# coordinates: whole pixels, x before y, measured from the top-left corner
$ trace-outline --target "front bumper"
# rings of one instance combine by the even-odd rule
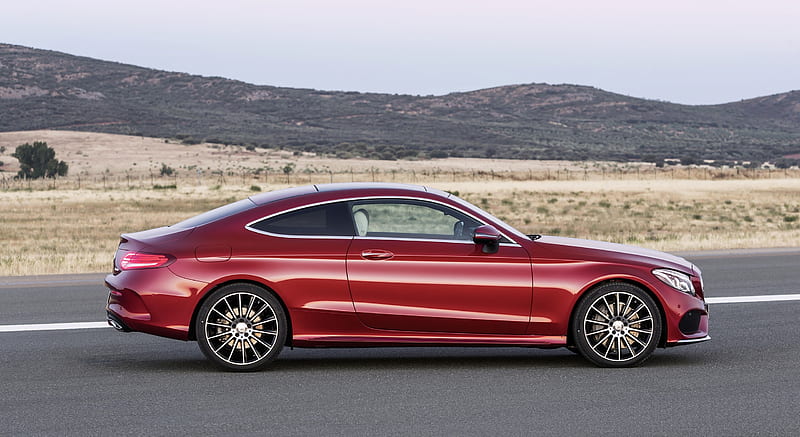
[[[696,338],[680,340],[671,343],[667,343],[667,346],[670,347],[691,344],[698,343],[707,341],[711,340],[711,336],[707,335],[701,338]]]

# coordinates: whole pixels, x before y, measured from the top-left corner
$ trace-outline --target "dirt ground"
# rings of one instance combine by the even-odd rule
[[[373,170],[386,174],[401,166],[405,172],[415,171],[424,172],[437,171],[443,173],[473,171],[526,171],[557,170],[582,171],[590,165],[580,162],[558,161],[535,161],[462,158],[393,161],[360,159],[343,160],[304,153],[297,155],[290,151],[257,148],[251,151],[241,146],[210,144],[184,145],[176,141],[145,137],[51,130],[17,132],[0,132],[0,146],[6,146],[6,151],[0,157],[5,162],[4,171],[14,174],[19,170],[17,160],[10,156],[19,145],[36,141],[44,141],[55,150],[57,158],[66,162],[70,167],[70,175],[96,176],[105,173],[113,175],[130,174],[134,176],[158,173],[163,163],[179,171],[234,171],[270,168],[277,171],[292,162],[295,166],[294,172],[299,173],[306,171],[342,173],[347,172],[364,173]]]

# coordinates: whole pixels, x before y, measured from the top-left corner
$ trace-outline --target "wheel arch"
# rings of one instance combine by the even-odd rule
[[[622,278],[610,278],[602,280],[587,287],[581,292],[572,307],[569,314],[567,334],[567,347],[575,347],[575,341],[573,337],[573,322],[575,313],[583,300],[593,290],[605,285],[616,283],[625,283],[639,288],[650,296],[656,304],[662,321],[661,326],[661,330],[658,347],[665,347],[667,342],[667,319],[663,304],[657,294],[645,283],[628,277]]]
[[[218,283],[207,289],[203,295],[196,304],[193,311],[189,326],[189,331],[188,338],[193,341],[197,341],[196,330],[196,322],[200,309],[206,300],[217,290],[225,286],[233,284],[250,284],[261,288],[273,295],[279,302],[286,316],[287,326],[287,334],[285,342],[285,346],[292,346],[292,324],[291,315],[284,301],[279,294],[266,284],[253,279],[230,279]]]

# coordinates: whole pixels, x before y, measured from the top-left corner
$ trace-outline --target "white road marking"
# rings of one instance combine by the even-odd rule
[[[800,294],[782,294],[778,295],[770,295],[748,296],[713,297],[706,298],[706,302],[709,304],[719,304],[742,303],[774,302],[789,301],[795,301],[800,300]]]
[[[72,322],[70,323],[27,324],[5,325],[0,325],[0,333],[6,332],[54,331],[86,329],[109,328],[108,322]],[[742,296],[720,297],[712,297],[706,298],[706,302],[711,305],[716,304],[750,303],[792,301],[800,301],[800,294],[783,294],[779,295]]]
[[[75,322],[71,323],[59,323],[35,324],[0,325],[0,332],[15,332],[38,331],[65,330],[87,329],[106,328],[110,327],[107,322]]]

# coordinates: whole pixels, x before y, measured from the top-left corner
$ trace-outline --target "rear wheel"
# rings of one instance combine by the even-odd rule
[[[248,371],[261,369],[277,357],[285,342],[287,331],[286,316],[280,303],[274,295],[262,288],[252,284],[229,284],[215,291],[201,306],[196,322],[196,329],[199,347],[206,356],[218,365],[229,370]]]
[[[590,361],[602,367],[623,367],[639,365],[650,356],[659,343],[662,327],[662,322],[658,306],[650,295],[638,287],[627,283],[610,283],[599,287],[591,291],[582,299],[572,319],[573,338],[580,354]]]

